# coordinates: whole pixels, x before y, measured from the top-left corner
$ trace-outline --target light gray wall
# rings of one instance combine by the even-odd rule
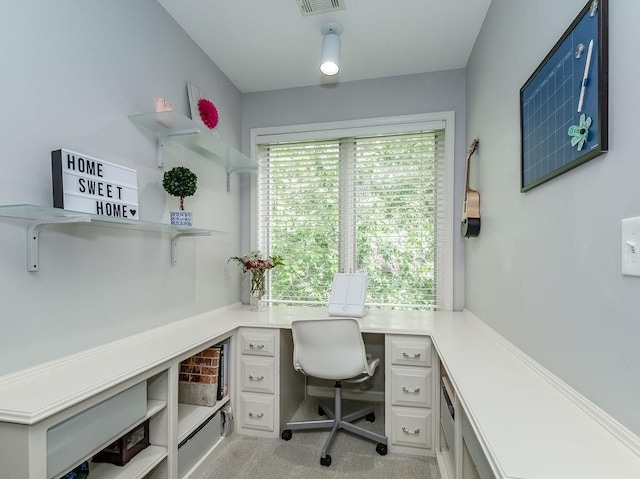
[[[52,205],[50,151],[64,147],[138,170],[140,219],[155,222],[168,222],[168,210],[177,209],[177,199],[167,195],[161,187],[162,171],[156,167],[155,137],[130,122],[128,115],[152,111],[154,97],[166,97],[180,113],[189,114],[186,86],[188,80],[209,95],[220,111],[220,137],[239,148],[240,144],[240,93],[154,0],[58,0],[54,2],[27,0],[6,5],[0,18],[1,69],[0,82],[0,147],[1,151],[0,204]],[[27,221],[0,218],[0,374],[64,355],[238,300],[239,272],[227,266],[227,257],[239,253],[240,218],[239,181],[234,177],[232,194],[226,192],[226,176],[222,169],[178,147],[168,147],[165,157],[167,166],[188,165],[199,177],[199,188],[194,197],[186,199],[186,207],[194,212],[196,226],[230,232],[208,238],[187,238],[179,240],[179,265],[170,266],[170,235],[83,226],[45,227],[40,238],[40,272],[26,272],[25,245]]]
[[[493,0],[467,68],[467,140],[479,137],[477,185],[481,196],[482,230],[478,238],[467,240],[466,307],[551,371],[606,410],[634,432],[640,435],[640,320],[640,278],[621,276],[621,219],[640,215],[639,170],[636,123],[638,104],[635,94],[640,74],[635,43],[640,6],[637,2],[611,2],[609,30],[610,152],[526,193],[520,193],[519,90],[583,7],[586,0],[512,2],[508,0]]]
[[[454,211],[457,216],[461,210],[463,192],[465,149],[465,70],[454,70],[441,72],[420,74],[319,86],[242,94],[242,139],[244,152],[250,152],[250,132],[252,128],[313,123],[404,115],[445,111],[455,111],[456,117],[455,164],[455,202]],[[461,310],[464,304],[464,249],[459,233],[459,224],[454,221],[454,309]],[[243,241],[248,241],[247,236],[243,234]],[[249,249],[248,243],[243,245],[244,249]]]

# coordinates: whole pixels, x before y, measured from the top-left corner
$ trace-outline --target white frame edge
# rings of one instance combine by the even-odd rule
[[[445,239],[444,277],[439,278],[439,282],[443,287],[443,311],[453,311],[454,241],[454,210],[455,114],[453,110],[420,114],[373,118],[306,124],[251,128],[250,133],[250,154],[252,159],[257,162],[257,145],[285,139],[293,140],[310,139],[318,139],[329,136],[344,135],[346,130],[358,130],[358,133],[406,131],[406,126],[413,124],[422,124],[430,122],[442,122],[446,131],[445,140],[445,182],[444,229]],[[249,195],[250,207],[249,218],[250,244],[253,251],[258,248],[257,213],[257,175],[252,175]]]

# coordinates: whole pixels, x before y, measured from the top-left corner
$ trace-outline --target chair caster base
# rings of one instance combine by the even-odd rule
[[[292,437],[292,431],[287,429],[284,429],[281,434],[281,438],[286,441],[289,441]]]
[[[371,422],[375,422],[375,413],[370,413],[365,416],[366,421]]]
[[[327,467],[331,465],[331,456],[327,454],[326,457],[321,457],[320,460],[320,464],[323,466],[327,466]]]
[[[380,443],[376,446],[376,451],[379,455],[383,456],[387,455],[387,445]]]

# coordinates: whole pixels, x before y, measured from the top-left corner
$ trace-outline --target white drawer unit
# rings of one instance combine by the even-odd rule
[[[254,328],[244,328],[240,330],[240,353],[244,355],[256,355],[273,357],[275,355],[276,347],[276,336],[277,330],[270,330]]]
[[[392,386],[391,389],[392,405],[397,406],[410,406],[426,408],[430,408],[432,403],[432,372],[430,368],[405,367],[391,367],[391,374],[392,375],[391,382]]]
[[[274,431],[275,416],[274,409],[275,404],[273,395],[245,393],[241,394],[241,427],[272,432]]]
[[[428,367],[432,366],[432,343],[430,338],[426,337],[422,338],[410,337],[404,337],[400,336],[391,339],[390,343],[391,361],[393,365],[404,365]]]
[[[432,447],[431,442],[431,437],[432,417],[431,410],[422,408],[398,408],[394,407],[392,410],[392,421],[393,427],[391,431],[391,440],[392,444],[411,447],[415,447],[427,449]]]
[[[432,439],[435,433],[432,408],[436,401],[434,395],[436,378],[431,367],[434,363],[432,342],[429,337],[396,335],[386,334],[385,339],[386,360],[385,369],[385,427],[390,443],[388,449],[392,452],[417,455],[435,455]]]
[[[262,358],[245,355],[241,357],[241,387],[242,391],[251,392],[257,392],[270,394],[274,394],[275,376],[275,367],[273,358]]]
[[[280,331],[271,329],[249,328],[241,328],[237,335],[239,353],[236,358],[239,365],[239,375],[237,379],[240,395],[237,405],[238,409],[239,427],[244,434],[273,437],[277,434],[280,420],[279,409],[280,396],[279,392],[280,382],[279,372],[281,367],[279,363],[280,359]]]

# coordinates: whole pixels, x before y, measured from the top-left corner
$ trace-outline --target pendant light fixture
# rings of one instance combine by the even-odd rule
[[[340,63],[341,41],[340,36],[343,32],[343,28],[340,24],[334,23],[327,23],[322,27],[321,32],[323,36],[320,69],[323,74],[330,76],[336,75],[339,71],[340,67]]]

